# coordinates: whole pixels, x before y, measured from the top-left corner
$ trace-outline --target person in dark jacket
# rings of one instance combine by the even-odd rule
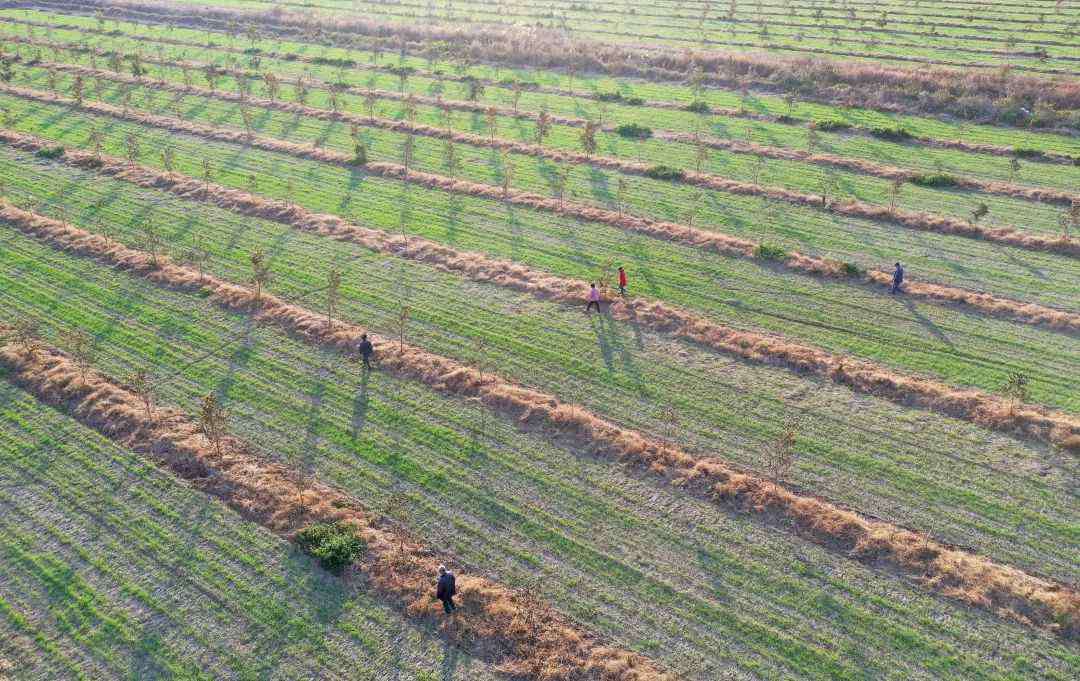
[[[366,369],[371,370],[371,361],[374,351],[373,345],[368,338],[367,334],[362,334],[360,341],[358,345],[358,350],[362,358],[363,366]]]
[[[904,270],[900,262],[895,263],[895,267],[893,275],[892,286],[890,290],[890,293],[894,294],[902,292],[901,288],[904,276]]]
[[[453,597],[456,593],[456,582],[454,574],[445,567],[445,565],[439,565],[438,572],[437,591],[436,595],[439,600],[442,601],[445,613],[450,614],[456,610],[456,606],[453,601]]]
[[[624,296],[627,294],[627,275],[623,267],[621,265],[618,269],[618,285],[620,293]]]

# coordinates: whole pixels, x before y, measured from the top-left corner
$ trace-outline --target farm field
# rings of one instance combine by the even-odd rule
[[[1080,106],[1069,100],[1080,10],[1069,3],[756,3],[488,2],[420,3],[97,0],[81,4],[47,0],[0,5],[0,527],[0,678],[695,679],[1071,679],[1080,674],[1080,388]],[[864,97],[862,109],[835,94],[784,90],[784,54],[857,57],[837,80],[858,96],[862,68],[881,68],[886,91],[910,78],[903,61],[968,67],[919,82],[938,99]],[[1037,97],[1039,121],[1008,117],[1008,101],[967,109],[986,81],[957,76],[1011,64],[1017,98]],[[330,522],[356,542],[339,568],[307,537]],[[459,574],[459,612],[445,616],[435,598],[435,567],[443,562]],[[526,36],[571,44],[585,66],[537,48],[529,65]],[[363,369],[356,351],[361,331],[375,340],[375,368]],[[601,282],[601,313],[585,310],[589,282]],[[761,63],[732,83],[724,63]],[[908,274],[898,295],[888,289],[897,259]],[[629,296],[616,291],[618,265],[629,272]],[[621,49],[644,55],[630,74]]]
[[[827,3],[807,2],[659,3],[644,7],[612,2],[551,2],[533,3],[484,1],[396,2],[313,0],[282,3],[265,0],[230,0],[221,6],[259,10],[280,7],[293,10],[313,10],[333,16],[408,23],[434,20],[491,24],[527,24],[571,31],[576,35],[609,42],[660,45],[697,49],[724,47],[750,48],[785,54],[833,56],[885,62],[903,61],[985,68],[1008,66],[1038,72],[1076,75],[1080,58],[1080,10],[1068,3],[1055,3],[1044,0],[1029,6],[1004,7],[992,2],[948,3],[928,2],[912,8],[902,3]]]

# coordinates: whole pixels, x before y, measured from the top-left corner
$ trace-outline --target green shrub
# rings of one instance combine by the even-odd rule
[[[851,278],[861,278],[863,275],[863,270],[856,263],[850,262],[843,262],[841,265],[841,270],[844,275]]]
[[[781,246],[773,244],[761,243],[756,250],[756,256],[764,260],[777,261],[782,261],[787,259],[788,255],[787,251]]]
[[[663,165],[655,165],[647,169],[645,173],[646,176],[653,179],[674,181],[683,179],[684,175],[684,170]]]
[[[685,107],[686,110],[691,112],[703,114],[711,113],[711,108],[705,101],[697,100],[692,102]]]
[[[263,51],[257,47],[250,47],[243,50],[243,53],[249,55],[254,55],[259,54]]]
[[[825,132],[833,131],[848,130],[854,126],[846,121],[831,119],[825,120],[816,120],[811,122],[810,125],[814,129]]]
[[[331,524],[323,523],[315,523],[301,530],[296,537],[297,544],[306,552],[319,559],[322,566],[329,571],[338,572],[355,561],[366,549],[366,545],[352,526],[341,522]]]
[[[1013,148],[1013,153],[1017,158],[1034,159],[1039,159],[1045,155],[1042,151],[1035,149],[1018,147]]]
[[[645,104],[645,100],[640,97],[633,96],[631,97],[623,97],[623,103],[627,105],[634,106],[640,106]]]
[[[881,126],[869,128],[869,133],[874,136],[883,139],[900,142],[912,139],[913,135],[908,131],[901,127],[888,127]]]
[[[918,174],[911,177],[910,182],[915,185],[930,188],[944,188],[956,186],[959,182],[957,178],[951,175],[940,173],[932,174]]]
[[[348,68],[355,67],[357,64],[356,60],[345,58],[317,57],[313,57],[311,61],[316,64]]]
[[[606,102],[623,102],[623,95],[618,92],[598,92],[594,95],[597,101]]]
[[[354,151],[354,156],[351,160],[351,165],[359,167],[367,165],[368,161],[368,154],[365,142],[359,141],[355,144]]]
[[[47,147],[36,152],[36,155],[41,158],[54,160],[63,156],[65,152],[64,146],[56,146],[54,147]]]
[[[622,137],[643,140],[652,137],[652,131],[650,128],[633,123],[619,125],[614,131]]]

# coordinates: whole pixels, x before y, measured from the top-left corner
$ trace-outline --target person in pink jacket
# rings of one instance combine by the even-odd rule
[[[592,283],[588,296],[588,301],[586,309],[587,314],[594,305],[595,305],[597,313],[601,312],[600,303],[600,294],[595,283]]]

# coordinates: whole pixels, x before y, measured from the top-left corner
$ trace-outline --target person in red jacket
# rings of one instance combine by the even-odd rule
[[[618,283],[620,294],[624,296],[627,294],[627,276],[624,269],[621,265],[618,269]]]

